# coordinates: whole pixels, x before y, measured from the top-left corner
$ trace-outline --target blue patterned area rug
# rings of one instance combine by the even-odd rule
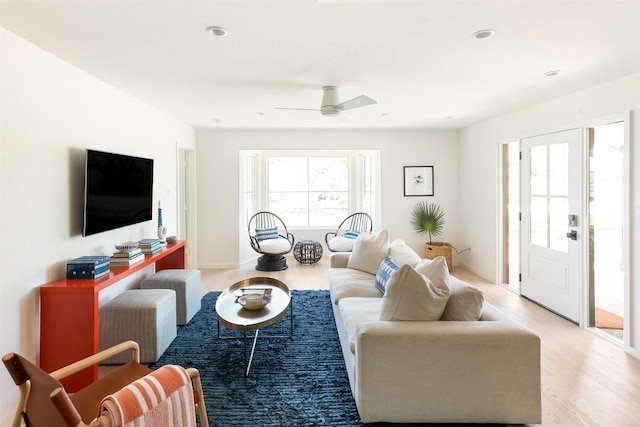
[[[215,302],[220,292],[209,293],[202,299],[202,308],[187,325],[179,329],[177,337],[164,354],[151,368],[155,369],[168,363],[197,368],[201,374],[210,425],[227,427],[236,426],[256,427],[281,426],[362,426],[351,392],[332,312],[329,291],[294,291],[293,300],[294,333],[292,338],[259,338],[249,378],[244,376],[243,343],[241,339],[222,340],[217,338],[217,320],[215,312]],[[277,323],[260,331],[264,336],[288,333],[290,316],[288,311],[286,316]],[[400,426],[397,424],[367,424],[368,426]],[[221,331],[226,335],[234,332],[222,327]],[[424,424],[431,427],[437,424]]]

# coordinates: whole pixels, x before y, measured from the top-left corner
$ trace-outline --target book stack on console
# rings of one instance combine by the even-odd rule
[[[107,275],[110,270],[110,260],[109,256],[84,256],[72,259],[66,263],[66,275],[67,279],[95,279]]]
[[[140,248],[133,248],[131,249],[125,249],[119,250],[112,255],[111,260],[111,264],[115,266],[130,266],[145,259],[144,254]]]
[[[138,242],[139,247],[144,254],[156,254],[162,250],[162,243],[159,239],[155,239],[151,238],[152,239],[143,239]]]

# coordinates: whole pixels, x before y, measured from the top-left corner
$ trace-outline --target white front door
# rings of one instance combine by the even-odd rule
[[[584,210],[582,199],[582,181],[583,157],[580,128],[522,139],[522,168],[521,275],[521,294],[576,323],[580,323],[582,255],[583,251],[581,239],[587,235],[582,231],[588,222],[581,217]]]

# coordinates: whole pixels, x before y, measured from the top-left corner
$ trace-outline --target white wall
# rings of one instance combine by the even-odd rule
[[[411,209],[418,201],[427,200],[439,203],[447,215],[443,234],[438,240],[448,241],[460,248],[468,244],[465,239],[460,240],[458,233],[458,131],[410,130],[399,131],[377,130],[311,130],[305,131],[283,130],[210,130],[197,132],[198,166],[197,184],[198,204],[198,264],[200,268],[234,267],[257,256],[251,251],[245,223],[241,225],[238,217],[239,195],[239,150],[309,149],[379,149],[380,156],[382,184],[381,223],[375,225],[377,229],[389,229],[391,239],[401,237],[419,253],[423,255],[426,238],[412,231],[409,221]],[[435,197],[403,197],[403,166],[423,166],[434,165]],[[313,235],[308,231],[294,233],[297,237],[314,238],[322,242],[324,236]]]
[[[636,266],[640,265],[640,252],[637,248],[640,240],[640,174],[635,172],[640,169],[640,150],[636,149],[640,140],[640,72],[629,76],[473,125],[460,131],[460,212],[461,236],[465,236],[473,248],[484,248],[479,251],[474,250],[463,261],[468,267],[490,280],[497,281],[496,273],[498,242],[497,221],[498,191],[500,176],[500,166],[498,160],[498,145],[550,130],[556,130],[573,125],[586,125],[602,117],[631,111],[631,176],[630,201],[631,229],[627,231],[631,237],[631,265],[626,266],[631,285],[631,340],[629,344],[636,352],[640,351],[640,277]]]
[[[175,193],[176,189],[176,145],[195,148],[195,131],[186,125],[156,110],[73,67],[9,32],[0,28],[1,109],[0,152],[0,353],[18,352],[36,361],[39,342],[39,286],[64,276],[65,261],[75,256],[112,253],[116,243],[155,235],[156,212],[153,221],[85,238],[81,237],[84,149],[89,148],[155,158],[154,201],[162,200],[164,221],[170,232],[177,229]],[[17,389],[4,369],[0,369],[0,425],[9,425],[11,416],[17,404]]]

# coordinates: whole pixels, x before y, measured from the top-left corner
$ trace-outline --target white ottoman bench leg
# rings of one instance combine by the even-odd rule
[[[127,340],[134,340],[139,344],[141,363],[152,363],[157,361],[177,335],[176,322],[176,294],[173,290],[137,289],[125,291],[101,307],[99,311],[99,335],[100,351]],[[125,363],[130,359],[128,353],[112,357],[103,364],[120,364]]]
[[[158,272],[148,277],[141,282],[140,289],[173,289],[176,293],[176,307],[177,325],[186,325],[201,308],[201,274],[199,270],[187,269],[166,269]]]

